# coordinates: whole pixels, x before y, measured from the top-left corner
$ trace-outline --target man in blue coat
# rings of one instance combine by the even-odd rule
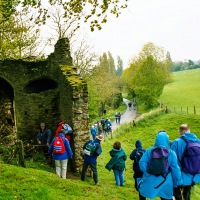
[[[196,135],[190,132],[190,129],[188,125],[186,124],[182,124],[179,128],[180,137],[173,141],[171,148],[173,150],[174,150],[177,155],[179,163],[180,168],[182,168],[181,164],[180,162],[183,156],[184,151],[186,146],[186,142],[195,142],[199,143],[199,140]],[[196,174],[189,174],[182,170],[181,173],[183,181],[183,186],[181,187],[177,187],[179,186],[175,185],[174,194],[176,200],[180,200],[184,199],[182,197],[182,194],[185,200],[190,200],[190,195],[192,186],[193,186],[199,182],[200,182],[200,173]]]
[[[177,157],[174,151],[170,150],[169,139],[169,137],[165,131],[160,131],[156,136],[156,140],[154,146],[146,150],[139,162],[140,169],[144,172],[143,176],[141,180],[138,185],[140,194],[141,194],[140,199],[140,200],[144,200],[148,198],[152,199],[158,196],[163,200],[172,200],[173,196],[173,181],[177,182],[178,185],[182,185],[181,172],[179,166],[178,167]],[[152,153],[152,150],[156,147],[168,148],[168,156],[167,163],[168,161],[169,170],[165,178],[163,176],[159,175],[154,175],[147,172]]]
[[[88,168],[88,166],[90,166],[93,173],[93,179],[95,183],[95,185],[97,185],[99,184],[98,181],[97,162],[97,157],[102,153],[102,149],[100,143],[103,139],[103,137],[102,135],[98,135],[97,137],[96,135],[96,139],[92,141],[92,140],[89,141],[84,144],[83,149],[86,149],[87,144],[90,143],[94,144],[95,146],[94,154],[92,155],[87,155],[85,152],[84,156],[84,160],[81,176],[81,180],[84,181],[85,181],[86,177],[86,172]]]

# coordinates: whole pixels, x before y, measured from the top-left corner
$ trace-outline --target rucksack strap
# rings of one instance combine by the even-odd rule
[[[156,189],[160,187],[166,180],[168,173],[164,175],[161,175],[164,179],[160,184],[154,187]]]

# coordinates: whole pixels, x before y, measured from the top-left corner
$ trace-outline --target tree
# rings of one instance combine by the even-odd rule
[[[154,56],[147,56],[147,58],[142,61],[138,66],[133,82],[134,88],[135,93],[142,99],[143,99],[148,107],[151,107],[155,105],[158,98],[162,93],[164,86],[166,83],[165,79],[165,75],[163,72],[162,68],[160,67],[160,63],[157,62],[153,57]]]
[[[121,58],[119,57],[121,56],[117,56],[117,69],[115,71],[116,76],[121,76],[123,72],[123,62]]]
[[[80,40],[79,44],[78,46],[74,45],[76,46],[76,50],[73,51],[73,47],[72,45],[72,49],[73,65],[77,68],[78,74],[79,72],[82,78],[87,81],[91,78],[92,74],[92,71],[94,67],[98,60],[98,56],[97,55],[93,50],[93,46],[90,46],[85,37],[84,39]]]
[[[8,21],[5,21],[0,24],[0,59],[11,58],[19,59],[22,58],[26,58],[28,57],[42,55],[38,52],[36,53],[37,48],[39,44],[38,37],[39,39],[39,30],[32,24],[30,24],[29,19],[27,22],[27,16],[25,11],[21,12],[17,12],[15,17],[10,17]]]
[[[145,101],[146,105],[150,107],[154,106],[157,102],[158,97],[161,95],[164,85],[172,81],[171,70],[170,72],[171,66],[170,54],[168,53],[161,47],[156,46],[152,43],[148,43],[143,46],[143,49],[139,53],[137,57],[133,58],[128,69],[125,70],[123,74],[123,79],[125,83],[126,88],[130,94],[135,95],[135,94]]]
[[[66,12],[65,12],[63,17],[81,17],[84,13],[84,21],[86,22],[90,22],[91,31],[94,31],[94,27],[100,30],[102,24],[107,22],[107,14],[110,13],[116,16],[117,18],[120,14],[122,9],[127,7],[127,6],[126,2],[129,0],[125,0],[121,2],[119,1],[103,0],[97,0],[93,1],[89,0],[68,0],[70,1],[62,0],[26,0],[1,0],[0,3],[0,10],[1,14],[0,19],[1,19],[0,23],[3,21],[8,20],[11,15],[15,13],[17,6],[26,8],[31,7],[35,9],[38,14],[37,17],[36,23],[40,23],[42,24],[46,22],[46,19],[51,17],[49,13],[48,9],[46,9],[47,2],[52,6],[53,6],[58,3],[60,4]]]

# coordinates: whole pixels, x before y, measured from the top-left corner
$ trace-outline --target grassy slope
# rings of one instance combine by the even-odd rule
[[[187,109],[187,105],[189,108],[189,113],[193,113],[193,106],[196,105],[197,109],[197,113],[200,114],[200,91],[199,93],[200,85],[200,69],[196,69],[192,70],[189,70],[172,73],[174,74],[174,82],[167,85],[164,89],[163,93],[160,98],[159,101],[168,106],[169,108],[174,109],[175,106],[177,110],[181,111],[181,105],[186,113]]]
[[[143,142],[143,147],[147,148],[154,144],[155,136],[160,129],[165,129],[168,133],[171,140],[175,139],[178,135],[177,129],[180,124],[185,123],[189,123],[191,126],[191,130],[197,134],[200,138],[200,134],[198,131],[200,128],[200,116],[196,115],[192,115],[162,114],[164,115],[148,118],[150,119],[145,119],[139,122],[136,127],[133,127],[129,124],[122,125],[122,127],[115,132],[113,139],[107,138],[105,142],[102,143],[103,153],[99,158],[98,161],[99,176],[100,186],[95,186],[91,177],[87,178],[86,182],[81,182],[79,179],[79,175],[75,180],[70,179],[64,180],[57,178],[55,174],[39,170],[18,168],[18,167],[0,164],[0,199],[7,200],[15,198],[18,199],[34,200],[39,199],[56,199],[60,200],[65,199],[105,199],[109,200],[111,199],[115,200],[128,199],[138,199],[138,195],[133,186],[134,182],[132,176],[132,163],[130,159],[127,159],[126,166],[127,170],[125,172],[125,187],[116,187],[115,185],[113,173],[106,170],[104,166],[110,160],[109,152],[111,149],[114,142],[118,140],[122,143],[122,147],[129,156],[134,146],[136,140],[139,139]],[[192,200],[200,199],[200,187],[196,185],[192,192]]]

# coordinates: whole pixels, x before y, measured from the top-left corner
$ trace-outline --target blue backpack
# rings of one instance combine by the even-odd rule
[[[200,142],[188,142],[184,137],[180,137],[186,142],[186,146],[183,155],[181,159],[181,162],[182,170],[187,173],[194,175],[200,173]]]

